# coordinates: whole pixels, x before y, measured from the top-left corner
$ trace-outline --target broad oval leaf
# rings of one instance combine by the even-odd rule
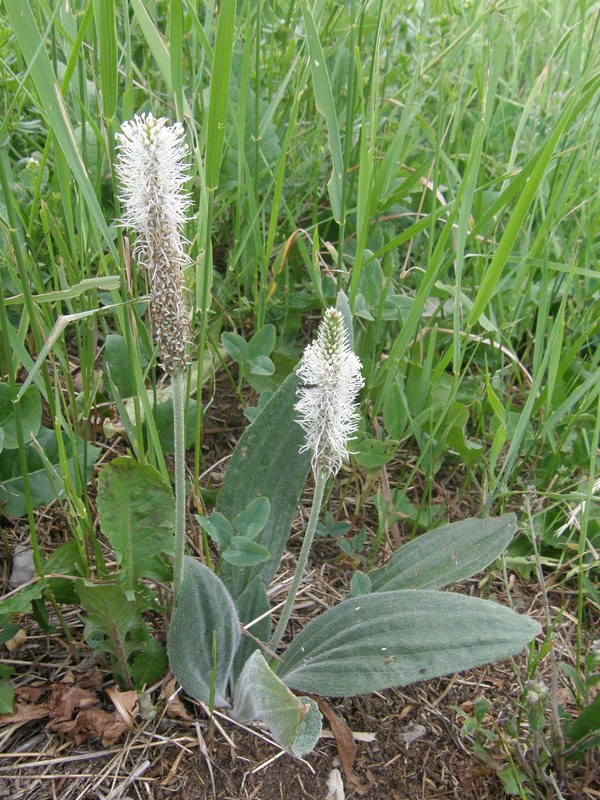
[[[247,567],[254,566],[263,562],[269,558],[269,551],[265,548],[245,537],[237,536],[232,538],[228,548],[223,554],[223,559],[228,563],[240,567]]]
[[[269,357],[260,355],[254,358],[250,364],[250,371],[252,375],[266,376],[274,375],[275,367],[273,362]]]
[[[30,443],[32,436],[36,436],[41,427],[42,417],[42,406],[39,391],[35,386],[30,386],[24,393],[18,402],[20,406],[22,434],[24,444]],[[11,387],[6,383],[0,383],[0,429],[3,434],[3,447],[7,449],[15,449],[19,448],[17,433],[17,429],[15,417],[15,405],[13,400]]]
[[[276,339],[276,329],[274,325],[270,324],[264,324],[254,335],[248,344],[247,355],[249,360],[253,361],[259,357],[269,356],[275,347]]]
[[[232,359],[238,363],[243,363],[247,358],[247,354],[248,346],[246,341],[238,334],[234,332],[223,332],[221,335],[221,342]]]
[[[174,554],[174,524],[175,506],[171,487],[154,467],[140,464],[131,457],[119,457],[110,462],[101,472],[98,479],[98,506],[102,531],[116,551],[117,559],[125,574],[125,580],[130,582],[142,577],[168,581],[172,569],[163,554],[170,555]]]
[[[221,513],[214,511],[209,518],[199,515],[195,515],[197,520],[200,525],[213,540],[221,550],[228,547],[234,535],[233,528],[227,519]]]
[[[393,556],[389,563],[382,568],[369,572],[372,593],[404,589],[438,589],[465,579],[482,570],[500,556],[512,539],[517,529],[515,514],[508,514],[497,518],[479,519],[474,518],[444,525],[420,536],[400,548]]]
[[[258,534],[262,531],[266,524],[269,516],[270,506],[269,500],[265,497],[258,497],[250,503],[246,509],[236,516],[233,522],[233,526],[236,530],[237,534],[251,540],[255,539]]]
[[[321,715],[315,702],[308,698],[297,698],[273,672],[259,651],[255,651],[247,661],[236,686],[233,716],[241,722],[260,720],[265,724],[277,742],[288,752],[297,757],[301,757],[313,749],[321,734]]]
[[[496,603],[462,595],[432,591],[407,590],[372,594],[346,600],[315,619],[293,640],[276,672],[287,685],[295,689],[326,696],[351,696],[403,685],[468,669],[517,654],[541,629],[537,622]]]
[[[213,641],[216,637],[215,702],[216,707],[229,707],[226,695],[227,685],[240,638],[240,625],[238,615],[231,596],[222,582],[210,569],[194,559],[186,556],[184,560],[184,571],[179,600],[174,610],[168,634],[168,653],[171,669],[184,690],[193,697],[208,704],[211,699],[211,683],[213,679]]]
[[[41,426],[33,442],[26,445],[24,450],[27,460],[31,507],[35,509],[42,505],[49,505],[64,493],[64,484],[61,473],[61,457],[55,431]],[[0,454],[0,504],[4,515],[11,517],[24,516],[29,512],[20,460],[15,458],[15,454],[5,448]],[[71,436],[69,441],[65,442],[68,469],[74,483],[78,485],[79,476],[86,481],[91,480],[94,464],[101,452],[100,448],[93,446],[76,436]],[[84,464],[86,468],[84,475]]]
[[[265,586],[259,576],[256,576],[235,602],[241,624],[245,626],[252,625],[248,629],[249,635],[242,632],[241,640],[235,656],[233,671],[233,680],[237,681],[246,662],[250,656],[258,647],[257,641],[267,643],[270,638],[271,630],[270,603]]]
[[[303,431],[297,423],[294,409],[298,379],[295,374],[291,374],[268,402],[255,420],[245,431],[239,441],[230,463],[217,502],[217,509],[231,521],[257,497],[266,497],[270,502],[270,512],[266,525],[254,540],[270,552],[269,560],[254,567],[239,568],[224,563],[222,574],[224,581],[234,597],[238,597],[256,575],[260,575],[265,585],[269,584],[279,565],[310,467],[310,453],[298,453],[304,441]]]

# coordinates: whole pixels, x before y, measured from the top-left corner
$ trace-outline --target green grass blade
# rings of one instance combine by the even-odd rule
[[[116,116],[118,85],[118,57],[116,31],[115,0],[93,0],[93,4],[97,35],[99,46],[103,112],[108,123]]]
[[[113,238],[108,228],[79,150],[65,104],[49,58],[28,2],[24,0],[6,0],[5,6],[14,29],[25,61],[31,68],[31,76],[38,94],[50,128],[58,143],[80,188],[92,218],[115,259],[118,257]]]
[[[332,211],[335,220],[340,224],[342,223],[342,185],[344,178],[344,166],[342,147],[330,78],[325,58],[313,16],[305,0],[301,0],[301,7],[306,30],[315,99],[317,109],[325,118],[327,127],[329,147],[332,159],[332,173],[328,183],[328,187]]]
[[[171,69],[171,61],[169,52],[161,36],[141,0],[131,0],[131,4],[136,18],[145,39],[150,49],[158,67],[162,78],[170,91],[172,90]]]
[[[171,82],[176,102],[177,118],[181,119],[184,112],[183,97],[183,51],[182,47],[183,41],[183,24],[182,5],[181,0],[171,0],[170,33],[170,44]]]
[[[224,140],[230,77],[232,60],[236,7],[236,0],[223,0],[219,14],[214,55],[214,65],[211,82],[208,116],[208,133],[206,159],[206,184],[209,191],[215,191],[218,186]]]
[[[469,328],[475,325],[486,308],[496,289],[504,268],[523,223],[562,136],[574,119],[580,106],[580,92],[576,91],[551,134],[535,158],[536,163],[528,179],[521,174],[512,180],[513,188],[518,186],[521,193],[505,229],[494,256],[483,279],[467,322]]]
[[[461,361],[461,308],[462,280],[465,246],[467,239],[469,222],[480,164],[485,131],[485,122],[481,119],[477,124],[473,134],[471,151],[464,178],[465,188],[459,208],[456,244],[455,272],[456,280],[454,307],[454,333],[453,368],[455,375],[459,373]]]

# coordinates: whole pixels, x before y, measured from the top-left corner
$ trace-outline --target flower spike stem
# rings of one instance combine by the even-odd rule
[[[186,371],[190,363],[188,348],[190,333],[189,315],[185,299],[184,267],[187,261],[182,234],[190,199],[184,188],[188,178],[186,164],[188,151],[182,126],[178,123],[170,126],[164,118],[156,118],[151,114],[143,114],[123,123],[121,132],[117,134],[117,172],[121,186],[121,200],[124,212],[121,224],[137,232],[135,255],[148,269],[153,327],[159,347],[162,366],[172,379],[175,456],[175,537],[174,584],[175,604],[179,599],[183,577],[183,560],[185,548],[185,442],[184,428]]]
[[[292,583],[281,615],[269,645],[270,650],[275,651],[280,643],[290,618],[301,581],[305,570],[320,514],[328,472],[324,469],[318,469],[315,478],[315,488],[313,502],[305,535]]]
[[[172,381],[174,423],[175,490],[175,553],[173,571],[175,604],[179,599],[183,577],[183,560],[185,549],[185,449],[185,424],[184,420],[185,410],[185,373],[180,370],[173,375]]]

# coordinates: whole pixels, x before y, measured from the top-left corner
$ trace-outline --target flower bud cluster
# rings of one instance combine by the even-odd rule
[[[155,119],[152,114],[143,114],[123,124],[121,133],[117,135],[118,146],[117,173],[121,186],[121,200],[124,210],[122,224],[137,231],[135,255],[148,268],[151,303],[151,313],[155,336],[158,343],[163,367],[171,375],[186,368],[189,363],[188,344],[190,337],[189,315],[184,296],[184,282],[183,269],[186,259],[183,247],[182,231],[189,201],[183,187],[187,179],[185,160],[188,153],[182,126],[178,123],[171,125],[163,118]]]
[[[296,409],[300,414],[298,422],[305,432],[305,443],[300,452],[312,451],[312,467],[315,475],[320,469],[335,475],[343,462],[348,459],[348,442],[357,429],[359,417],[356,408],[356,395],[364,383],[361,373],[361,362],[351,348],[341,312],[334,308],[329,308],[325,313],[315,341],[306,348],[297,371],[300,381]]]

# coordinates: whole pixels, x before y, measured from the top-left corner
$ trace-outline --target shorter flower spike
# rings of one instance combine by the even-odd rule
[[[184,370],[190,361],[187,349],[190,334],[189,317],[183,293],[184,285],[183,269],[186,259],[183,247],[182,231],[189,202],[183,187],[187,179],[185,160],[188,152],[182,127],[178,122],[170,126],[164,118],[155,119],[152,114],[144,114],[122,124],[121,133],[117,134],[118,149],[116,169],[121,186],[120,198],[124,209],[122,223],[137,232],[135,255],[148,268],[151,300],[151,316],[163,366],[170,375]]]
[[[298,402],[295,407],[300,416],[297,422],[305,432],[305,443],[299,452],[312,451],[312,467],[315,475],[321,470],[336,475],[343,461],[349,459],[348,442],[357,429],[359,415],[356,409],[356,395],[364,383],[361,373],[361,362],[351,348],[341,312],[334,308],[328,308],[325,313],[319,329],[316,341],[306,347],[297,372],[301,382],[298,389]]]

